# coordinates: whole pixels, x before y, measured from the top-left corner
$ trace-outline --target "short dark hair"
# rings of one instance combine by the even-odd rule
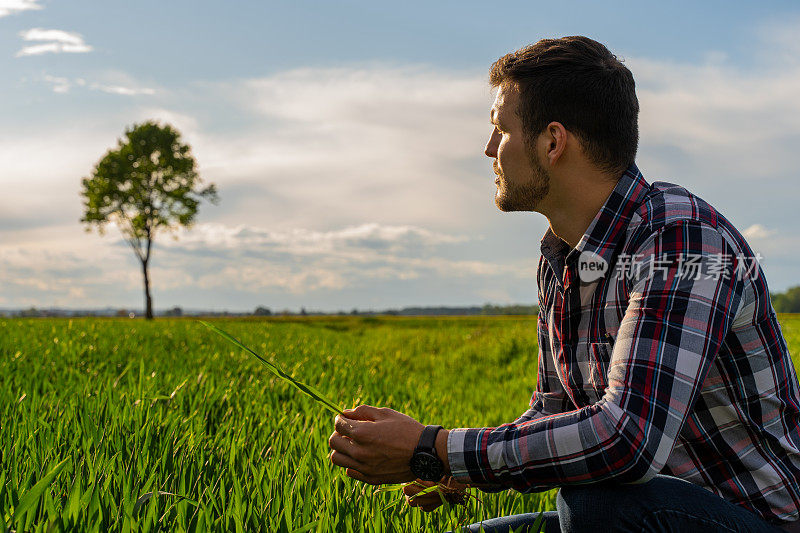
[[[604,45],[584,36],[569,36],[556,39],[544,39],[501,57],[491,67],[489,76],[491,85],[495,87],[511,82],[520,90],[519,113],[528,142],[532,141],[552,121],[560,122],[565,128],[578,137],[588,158],[601,170],[620,173],[634,162],[638,144],[638,116],[639,106],[632,73]]]

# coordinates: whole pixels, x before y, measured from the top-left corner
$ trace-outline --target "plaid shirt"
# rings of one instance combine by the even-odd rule
[[[494,428],[452,429],[448,439],[448,456],[453,476],[460,481],[528,492],[613,479],[619,482],[645,482],[660,473],[689,480],[772,521],[797,521],[800,504],[800,400],[797,377],[770,299],[766,279],[749,245],[731,223],[706,202],[677,185],[661,182],[648,183],[634,165],[620,179],[574,250],[548,229],[543,239],[537,276],[540,310],[538,318],[538,381],[527,412],[513,422]]]

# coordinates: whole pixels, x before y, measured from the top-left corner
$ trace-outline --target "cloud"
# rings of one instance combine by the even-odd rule
[[[51,85],[53,92],[61,94],[67,93],[71,89],[75,82],[67,78],[48,75],[44,75],[44,81]],[[80,83],[81,85],[85,84],[85,81],[81,79],[75,81]]]
[[[76,78],[72,79],[68,78],[49,75],[45,75],[42,79],[51,86],[53,92],[62,94],[67,93],[74,87],[81,87],[90,90],[125,96],[153,95],[156,94],[156,90],[148,87],[135,87],[119,85],[104,84],[96,82],[88,82],[82,78]]]
[[[185,250],[211,249],[216,250],[249,250],[270,248],[297,255],[313,255],[323,253],[331,253],[340,254],[359,250],[383,253],[416,250],[437,245],[462,243],[468,241],[468,237],[449,235],[409,225],[401,226],[385,226],[375,223],[367,223],[338,230],[324,231],[315,231],[304,229],[296,229],[288,231],[272,231],[262,228],[245,225],[230,227],[220,224],[205,223],[189,229],[181,228],[175,236],[177,240],[168,242],[167,246]]]
[[[16,57],[32,56],[50,53],[86,53],[91,51],[92,47],[84,44],[78,45],[77,45],[52,42],[28,46],[24,47],[17,52]]]
[[[414,226],[387,226],[371,223],[358,226],[322,231],[299,229],[291,231],[273,231],[245,225],[231,227],[220,224],[201,224],[190,230],[179,230],[176,241],[164,235],[157,236],[151,275],[156,291],[206,294],[216,291],[256,294],[268,292],[287,295],[307,296],[329,291],[364,290],[377,284],[394,285],[410,282],[437,283],[439,279],[462,280],[521,279],[531,283],[535,265],[533,261],[507,263],[473,259],[446,258],[448,248],[463,246],[474,240],[461,235],[452,235]],[[74,306],[107,305],[109,294],[129,293],[138,295],[142,282],[140,272],[127,245],[113,227],[104,239],[85,235],[81,239],[64,228],[45,242],[0,244],[0,275],[4,281],[4,295],[19,305],[39,305],[43,303]],[[82,291],[83,301],[71,300],[77,291]]]
[[[61,30],[33,28],[19,33],[22,39],[28,41],[50,41],[72,45],[79,45],[83,44],[83,39],[79,34],[68,32]]]
[[[39,10],[43,8],[39,4],[39,0],[0,0],[0,18],[16,13],[29,10]]]
[[[669,154],[668,148],[677,149],[684,157],[713,163],[717,171],[735,176],[780,176],[794,156],[796,141],[800,133],[800,87],[800,65],[784,65],[780,68],[769,65],[751,68],[724,63],[680,64],[633,57],[628,63],[637,81],[637,90],[641,107],[640,119],[641,145],[650,153],[656,148],[662,148],[662,155]]]
[[[71,307],[101,306],[106,304],[102,296],[112,290],[141,288],[141,277],[130,263],[125,251],[113,247],[98,245],[96,241],[83,235],[83,239],[63,238],[65,234],[75,237],[69,233],[48,231],[49,235],[57,232],[61,238],[43,239],[34,243],[27,242],[15,244],[3,243],[0,247],[0,277],[3,281],[3,292],[7,303],[14,306],[34,306],[53,305]]]
[[[797,67],[800,63],[800,43],[797,38],[798,30],[800,30],[800,16],[795,15],[776,19],[772,19],[759,25],[756,30],[756,34],[763,44],[757,51],[759,61],[784,69],[787,65]]]
[[[753,224],[742,231],[742,235],[749,240],[750,239],[766,239],[776,234],[778,232],[773,229],[766,229],[763,225],[759,224]]]
[[[164,238],[161,245],[175,271],[185,272],[184,267],[202,261],[205,266],[195,270],[194,284],[203,289],[228,287],[233,290],[277,290],[295,294],[308,294],[321,290],[339,290],[362,287],[377,280],[397,282],[425,278],[434,280],[440,277],[483,278],[498,276],[530,278],[532,274],[531,265],[503,264],[474,259],[447,259],[446,248],[467,244],[471,239],[464,236],[445,234],[414,226],[384,226],[373,222],[356,226],[326,231],[299,229],[288,231],[271,231],[261,228],[245,226],[229,227],[218,224],[204,224],[190,230],[181,231],[177,242]]]
[[[174,271],[185,272],[184,265],[188,266],[202,261],[204,265],[191,282],[201,288],[229,287],[238,290],[276,289],[296,294],[305,294],[324,289],[335,290],[361,286],[372,280],[404,280],[443,276],[476,276],[480,277],[518,274],[529,277],[531,271],[515,265],[502,265],[480,260],[454,260],[445,258],[443,247],[462,245],[474,240],[462,235],[452,235],[413,226],[387,226],[375,223],[324,231],[301,229],[274,231],[246,225],[231,227],[221,224],[201,224],[190,229],[180,229],[174,239],[162,238],[159,245],[172,263]]]
[[[51,29],[33,28],[28,30],[20,32],[20,36],[23,40],[36,42],[41,40],[43,44],[37,44],[24,47],[16,53],[16,57],[20,57],[38,55],[49,53],[87,53],[94,49],[85,43],[83,37],[77,33]]]
[[[92,84],[90,88],[111,94],[115,94],[127,96],[148,95],[153,95],[156,91],[151,88],[138,88],[119,86],[110,86],[106,85]]]
[[[246,184],[270,204],[270,210],[254,204],[256,196],[244,197],[240,208],[255,217],[252,223],[270,227],[315,227],[358,224],[370,219],[386,224],[400,224],[412,220],[421,225],[456,226],[476,220],[475,213],[490,212],[493,189],[490,166],[482,151],[488,129],[487,111],[492,102],[484,74],[454,73],[422,67],[394,67],[378,66],[329,69],[297,69],[267,77],[198,86],[191,92],[194,99],[201,93],[224,116],[243,117],[237,127],[216,131],[206,118],[200,130],[184,135],[195,149],[202,175],[224,187]]]

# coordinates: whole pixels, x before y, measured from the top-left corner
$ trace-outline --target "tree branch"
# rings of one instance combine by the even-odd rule
[[[149,262],[153,238],[149,224],[146,227],[146,235],[147,243],[145,259],[145,263]]]
[[[132,221],[124,211],[120,208],[119,212],[122,218],[127,222],[129,229],[128,236],[123,228],[119,228],[123,236],[133,249],[140,261],[145,262],[144,252],[142,250],[142,243],[136,232]]]

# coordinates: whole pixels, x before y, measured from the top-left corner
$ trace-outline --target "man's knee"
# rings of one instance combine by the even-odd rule
[[[653,480],[640,484],[625,484],[606,482],[579,486],[565,486],[559,491],[557,499],[557,508],[562,531],[603,532],[612,530],[621,531],[642,531],[644,519],[656,510],[679,508],[683,509],[687,507],[687,500],[697,499],[697,491],[711,497],[719,498],[701,488],[679,479],[660,476]]]
[[[618,517],[614,517],[615,506],[608,501],[608,487],[601,484],[592,484],[583,486],[567,486],[560,489],[557,496],[557,510],[562,531],[569,532],[592,532],[596,531],[603,532],[611,530],[610,525],[616,523]]]

